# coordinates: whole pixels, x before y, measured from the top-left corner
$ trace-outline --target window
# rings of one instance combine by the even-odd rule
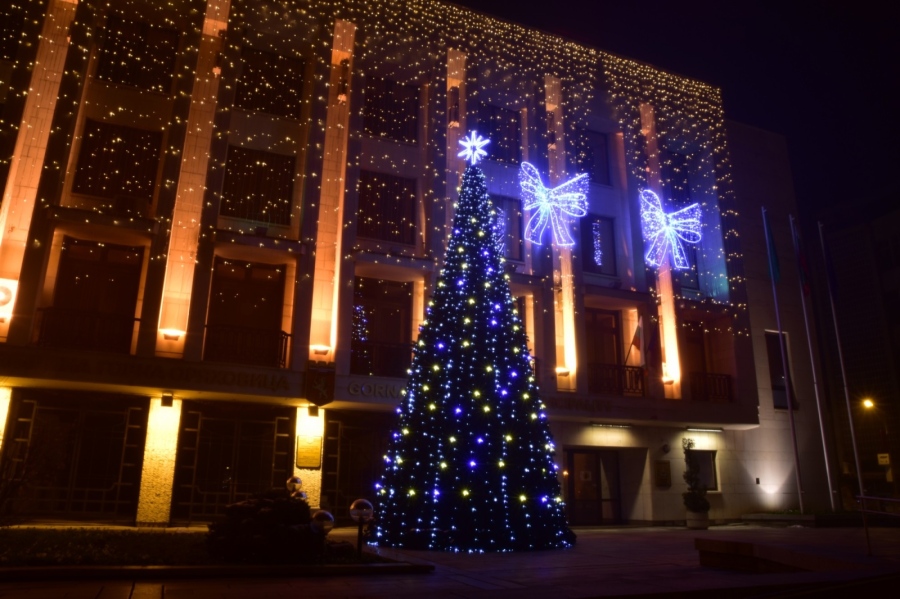
[[[594,215],[589,215],[580,222],[581,233],[582,269],[587,272],[612,276],[617,276],[614,229],[614,222],[612,218]]]
[[[570,136],[571,141],[569,151],[571,169],[578,173],[588,173],[593,183],[604,185],[611,185],[609,162],[608,137],[606,133],[576,128]]]
[[[769,370],[773,399],[773,407],[777,409],[788,409],[787,393],[790,388],[791,403],[794,409],[798,408],[797,397],[793,390],[792,382],[789,375],[785,377],[782,358],[781,347],[777,331],[766,331],[765,336]],[[788,348],[787,334],[783,333],[785,352]],[[788,372],[790,372],[789,353],[787,357]]]
[[[491,143],[488,149],[488,159],[517,165],[522,161],[520,122],[519,112],[486,104],[482,104],[479,109],[478,118],[478,129],[481,135],[489,139]]]
[[[364,111],[364,130],[366,134],[377,137],[383,137],[396,141],[413,144],[418,142],[418,133],[419,88],[415,86],[397,83],[387,79],[369,77],[366,82]]]
[[[718,491],[718,480],[716,468],[716,450],[702,450],[692,449],[690,452],[690,458],[693,468],[698,475],[699,483],[709,491]]]
[[[135,313],[142,271],[143,248],[88,241],[64,237],[55,284],[53,306],[42,310],[39,339],[41,345],[64,348],[129,353],[135,326]]]
[[[416,180],[364,170],[360,172],[358,219],[357,232],[359,237],[374,239],[408,245],[416,245],[416,219],[415,215],[416,197]]]
[[[179,34],[176,29],[127,20],[117,15],[111,15],[108,20],[105,31],[105,39],[102,41],[96,77],[101,80],[138,88],[143,90],[167,94],[170,92],[179,42]]]
[[[354,290],[354,308],[351,332],[351,373],[360,375],[405,377],[411,359],[412,341],[412,283],[357,277]]]
[[[495,224],[496,234],[501,245],[504,257],[508,260],[523,261],[523,239],[522,235],[523,219],[521,201],[517,199],[503,196],[490,196],[497,213]]]
[[[80,152],[73,184],[73,192],[113,199],[130,198],[152,200],[161,152],[162,133],[158,131],[147,131],[88,119],[85,124]]]
[[[217,256],[214,267],[208,311],[204,352],[204,360],[218,362],[250,364],[281,368],[285,368],[289,346],[289,336],[282,331],[284,296],[285,265],[230,261]]]
[[[234,101],[235,107],[248,111],[272,114],[297,120],[301,118],[304,63],[300,60],[244,47],[241,53],[242,66]]]
[[[294,155],[284,155],[258,150],[230,146],[228,152],[221,210],[222,215],[248,220],[280,225],[290,225],[292,213],[295,160]]]
[[[683,154],[663,150],[662,155],[661,171],[665,196],[664,203],[668,202],[670,207],[663,207],[667,211],[681,209],[693,203],[691,199],[690,174],[690,166],[688,157]],[[700,290],[697,266],[697,253],[698,245],[686,243],[682,245],[690,268],[678,271],[678,279],[682,289]]]
[[[0,13],[0,60],[7,61],[13,61],[17,52],[20,38],[24,28],[24,13],[20,11],[10,14],[11,6]]]

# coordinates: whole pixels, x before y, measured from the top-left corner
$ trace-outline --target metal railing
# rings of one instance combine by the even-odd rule
[[[731,376],[724,374],[697,372],[689,372],[690,396],[693,401],[701,401],[717,403],[728,403],[732,401]]]
[[[38,346],[65,349],[72,349],[130,354],[134,331],[139,320],[131,316],[49,307],[41,310],[38,341]]]
[[[867,546],[867,555],[872,556],[871,542],[869,533],[868,514],[892,517],[900,517],[900,499],[881,497],[875,497],[862,495],[855,498],[860,502],[860,511],[862,514]],[[878,509],[869,509],[871,502],[875,503]]]
[[[283,331],[221,325],[211,325],[207,324],[203,358],[205,361],[287,368],[290,340],[290,335]]]
[[[381,376],[385,377],[406,378],[408,369],[410,365],[412,356],[412,344],[383,343],[370,341],[360,342],[355,340],[351,345],[351,354],[350,373],[356,375]]]
[[[588,392],[604,395],[632,397],[645,397],[645,386],[644,382],[645,372],[642,367],[599,363],[587,363],[588,379]]]

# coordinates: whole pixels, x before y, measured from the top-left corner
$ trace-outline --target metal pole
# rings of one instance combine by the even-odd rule
[[[783,331],[780,319],[775,278],[775,274],[773,270],[773,257],[771,253],[774,243],[774,239],[769,231],[765,207],[762,207],[763,224],[767,243],[767,253],[769,254],[770,274],[777,327],[778,331],[786,393],[788,411],[794,457],[800,511],[801,515],[805,513],[803,498],[802,482],[794,416],[791,388]]]
[[[858,482],[860,500],[863,508],[863,519],[866,536],[868,555],[871,555],[871,546],[868,531],[864,488],[862,478],[852,411],[840,338],[839,328],[834,300],[831,277],[827,275],[826,279],[835,335],[846,406],[847,411],[853,452]],[[818,222],[820,242],[827,271],[829,267],[829,256],[825,244],[823,223]]]
[[[835,495],[833,484],[830,463],[828,454],[823,414],[819,391],[819,386],[817,378],[814,354],[811,341],[811,334],[810,330],[804,291],[801,284],[800,293],[810,359],[813,381],[814,391],[818,414],[820,431],[829,493],[830,503],[832,512],[836,512]],[[799,266],[800,253],[799,240],[796,232],[794,216],[790,215],[789,217],[795,253],[798,258],[798,264]]]

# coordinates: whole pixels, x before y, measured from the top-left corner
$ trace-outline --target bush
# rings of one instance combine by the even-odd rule
[[[694,441],[689,438],[684,438],[682,442],[686,469],[683,474],[683,477],[688,486],[688,490],[682,494],[685,508],[689,511],[699,513],[710,511],[710,503],[706,497],[707,490],[700,480],[699,474],[696,469],[693,455]]]
[[[230,563],[316,563],[323,560],[325,553],[325,538],[327,533],[313,531],[310,526],[310,507],[304,499],[290,496],[287,490],[273,490],[248,500],[229,505],[223,518],[210,524],[207,539],[207,548],[212,559]]]

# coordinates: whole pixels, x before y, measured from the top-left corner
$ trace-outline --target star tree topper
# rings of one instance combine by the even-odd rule
[[[665,262],[667,254],[671,252],[675,269],[682,270],[691,267],[682,242],[697,244],[701,239],[701,211],[698,202],[671,213],[664,212],[659,197],[652,190],[641,190],[640,195],[642,228],[644,238],[649,244],[645,257],[646,263],[656,268]]]
[[[471,164],[475,165],[481,158],[486,156],[487,152],[481,149],[491,141],[483,138],[474,131],[470,131],[469,137],[461,139],[459,143],[465,148],[457,154]]]

